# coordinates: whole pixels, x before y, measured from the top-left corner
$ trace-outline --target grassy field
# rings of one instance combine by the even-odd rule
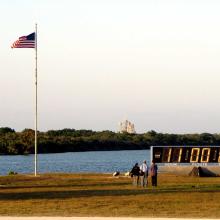
[[[220,218],[220,177],[204,178],[199,177],[179,176],[168,174],[160,174],[158,180],[158,188],[153,188],[150,186],[146,188],[136,187],[132,186],[130,178],[121,176],[119,177],[113,177],[107,174],[43,174],[37,177],[26,175],[4,176],[0,177],[0,216],[122,216],[169,217],[186,217],[209,218]]]

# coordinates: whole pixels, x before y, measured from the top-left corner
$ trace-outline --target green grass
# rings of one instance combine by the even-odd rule
[[[131,216],[162,217],[183,217],[212,218],[220,218],[220,177],[204,178],[184,176],[179,176],[168,174],[160,174],[158,180],[158,187],[154,188],[150,187],[144,188],[132,186],[130,178],[123,177],[115,178],[110,175],[104,174],[43,174],[37,177],[26,175],[4,176],[0,177],[0,215],[5,216]]]

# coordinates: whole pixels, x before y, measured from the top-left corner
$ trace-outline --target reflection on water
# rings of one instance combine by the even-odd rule
[[[116,171],[125,172],[131,169],[135,162],[141,163],[143,160],[147,160],[150,165],[150,150],[127,150],[125,151],[104,151],[82,152],[74,152],[51,154],[38,154],[38,170],[40,173],[53,172],[68,172],[66,173],[75,172],[96,172],[101,173],[112,172]],[[19,155],[17,156],[0,156],[0,175],[6,175],[10,171],[14,171],[20,173],[34,173],[34,155],[23,156]]]

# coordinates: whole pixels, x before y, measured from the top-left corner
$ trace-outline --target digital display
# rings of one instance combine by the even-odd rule
[[[153,147],[152,148],[152,154],[153,158],[152,159],[157,163],[220,163],[220,146],[168,146],[155,146]]]

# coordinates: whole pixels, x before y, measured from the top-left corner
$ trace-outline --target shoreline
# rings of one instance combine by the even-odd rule
[[[165,175],[173,174],[183,176],[188,176],[189,174],[193,169],[199,167],[196,165],[186,165],[188,166],[171,165],[167,166],[165,165],[159,166],[158,164],[158,175],[162,174]],[[130,171],[129,170],[125,171],[115,171],[117,170],[110,172],[94,172],[96,171],[90,172],[86,171],[74,172],[39,172],[38,171],[37,176],[46,175],[91,175],[112,175],[112,177],[115,172],[119,172],[119,175],[113,177],[128,177],[130,176],[126,174]],[[214,174],[216,174],[216,178],[220,176],[220,166],[213,165],[211,166],[202,166],[200,167],[204,169],[208,172],[212,172]],[[0,177],[13,176],[34,176],[34,173],[17,173],[13,174],[7,174],[1,175],[0,173]]]

